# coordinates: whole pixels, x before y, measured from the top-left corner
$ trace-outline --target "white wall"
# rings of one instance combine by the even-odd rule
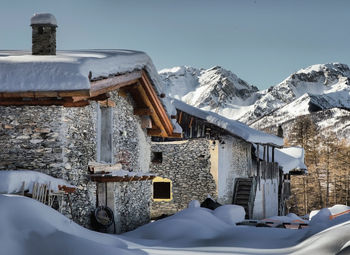
[[[253,215],[253,219],[262,219],[278,215],[278,180],[276,179],[265,179],[267,180],[261,179],[260,182],[260,186],[259,188],[259,183],[257,183],[256,195],[254,204]]]
[[[248,177],[248,171],[251,166],[251,157],[250,144],[245,142],[244,141],[230,136],[227,136],[223,138],[224,144],[220,144],[216,141],[218,148],[218,202],[222,204],[230,204],[232,203],[235,179],[241,177]]]

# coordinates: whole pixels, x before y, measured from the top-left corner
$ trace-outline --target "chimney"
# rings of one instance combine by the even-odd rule
[[[57,23],[56,19],[52,14],[46,13],[39,13],[41,14],[36,14],[31,18],[32,36],[32,55],[56,55],[56,31]]]

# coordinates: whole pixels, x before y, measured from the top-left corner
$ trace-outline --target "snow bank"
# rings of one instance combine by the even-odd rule
[[[200,207],[201,208],[189,208],[179,212],[174,215],[161,220],[156,221],[141,227],[133,231],[124,234],[123,236],[132,238],[133,239],[139,239],[142,243],[153,244],[159,243],[159,241],[164,242],[169,242],[175,245],[190,245],[193,241],[201,239],[208,239],[213,238],[224,229],[230,228],[230,226],[215,216],[212,212],[212,210]]]
[[[327,217],[335,218],[338,216],[345,214],[350,213],[350,208],[349,206],[337,204],[332,207],[323,209],[327,209]],[[321,212],[320,210],[314,210],[313,212],[312,210],[309,216],[309,220],[313,220],[311,219],[315,216],[320,217],[321,215],[325,215],[325,212]]]
[[[30,194],[32,192],[33,184],[36,182],[42,184],[50,185],[51,189],[54,191],[58,191],[58,185],[70,187],[74,187],[64,180],[53,177],[40,172],[35,171],[23,170],[4,170],[0,172],[0,193],[10,194],[11,193],[16,193],[22,191],[23,182],[25,183],[24,190],[29,190]]]
[[[294,213],[290,213],[285,216],[276,216],[270,217],[266,219],[262,220],[265,221],[272,221],[278,223],[309,223],[309,221],[301,218],[295,214]]]
[[[197,200],[191,200],[188,205],[188,208],[199,208],[200,206],[200,202]]]
[[[115,236],[94,232],[83,228],[70,220],[51,208],[35,200],[25,197],[9,195],[0,195],[0,240],[1,254],[22,255],[36,255],[40,254],[61,255],[71,255],[84,254],[88,255],[105,254],[119,254],[123,255],[140,254],[144,254],[137,251],[126,250],[126,245]]]
[[[238,205],[224,205],[215,209],[213,213],[216,217],[220,219],[226,223],[231,225],[235,225],[238,222],[240,222],[244,220],[245,218],[245,211],[243,207]]]
[[[207,121],[212,124],[224,129],[230,133],[247,141],[252,143],[269,144],[277,146],[283,146],[283,139],[279,137],[262,132],[252,128],[238,121],[226,118],[214,112],[206,111],[200,109],[189,105],[181,101],[176,99],[171,99],[172,103],[174,104],[176,108],[191,115]]]
[[[44,254],[59,255],[64,254],[69,255],[84,254],[89,255],[102,254],[107,255],[118,254],[122,255],[141,254],[169,255],[173,254],[190,255],[205,254],[209,255],[220,254],[347,254],[350,249],[350,218],[349,214],[342,215],[332,220],[328,220],[324,217],[314,217],[313,221],[323,225],[311,224],[309,228],[297,230],[274,228],[260,228],[245,226],[233,226],[224,222],[214,215],[213,211],[205,208],[194,208],[186,209],[170,217],[148,224],[133,231],[119,236],[94,232],[81,227],[51,208],[35,200],[25,197],[10,195],[0,195],[0,238],[1,254],[22,255],[33,255]],[[288,218],[295,218],[292,214]]]

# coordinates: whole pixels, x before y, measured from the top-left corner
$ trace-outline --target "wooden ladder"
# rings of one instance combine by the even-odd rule
[[[255,194],[255,186],[256,184],[253,178],[237,178],[235,184],[233,196],[233,204],[239,205],[243,207],[245,209],[246,215],[246,219],[248,219],[252,217],[252,213],[253,209]]]

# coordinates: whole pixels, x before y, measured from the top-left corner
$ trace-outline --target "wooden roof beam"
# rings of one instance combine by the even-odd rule
[[[90,104],[89,103],[88,101],[72,102],[71,100],[57,99],[50,99],[52,98],[46,99],[40,99],[24,100],[20,98],[16,98],[12,99],[0,100],[0,106],[34,106],[38,105],[43,106],[49,106],[53,105],[69,107],[82,107]]]
[[[154,111],[152,109],[148,108],[135,108],[134,111],[134,115],[143,116],[151,116]]]
[[[142,72],[140,71],[135,71],[128,73],[95,81],[91,81],[91,87],[90,94],[92,97],[118,89],[129,85],[137,83],[140,78],[141,78]]]
[[[154,89],[149,80],[147,75],[145,71],[142,71],[141,84],[146,94],[153,106],[153,107],[167,134],[167,135],[171,135],[173,132],[173,127],[171,122],[160,100],[156,94]]]

